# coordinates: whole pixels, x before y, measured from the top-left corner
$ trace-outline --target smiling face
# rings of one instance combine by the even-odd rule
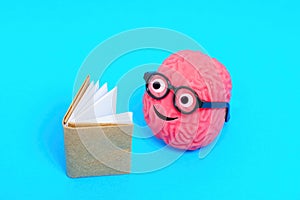
[[[155,75],[151,77],[148,82],[148,93],[145,93],[143,100],[145,120],[156,136],[162,139],[168,144],[176,148],[193,150],[208,144],[215,138],[221,129],[224,123],[225,109],[200,109],[196,107],[198,103],[195,95],[199,96],[200,99],[206,101],[229,101],[230,96],[231,84],[229,74],[221,64],[207,56],[199,52],[189,51],[182,51],[167,58],[159,68],[158,72],[164,76]],[[168,89],[169,83],[172,87],[181,89]]]

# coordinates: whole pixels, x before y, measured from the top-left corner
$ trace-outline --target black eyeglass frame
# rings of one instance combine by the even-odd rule
[[[225,108],[226,108],[225,121],[226,122],[228,122],[230,118],[230,104],[227,102],[210,102],[202,101],[194,90],[186,86],[182,86],[176,87],[172,85],[170,81],[165,75],[158,72],[146,72],[143,77],[146,83],[146,90],[149,96],[155,99],[160,100],[164,98],[169,94],[170,90],[173,90],[174,93],[173,98],[173,104],[176,109],[180,112],[184,114],[189,114],[193,113],[196,109],[201,108],[206,109]],[[192,110],[188,112],[181,110],[176,104],[176,92],[182,88],[186,89],[192,92],[194,96],[195,96],[197,100],[196,104]],[[166,80],[167,84],[167,90],[163,96],[159,97],[156,96],[152,94],[148,87],[148,82],[150,78],[155,75],[158,75],[162,77]]]

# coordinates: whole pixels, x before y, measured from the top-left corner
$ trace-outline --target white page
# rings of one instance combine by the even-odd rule
[[[93,105],[102,97],[108,92],[107,83],[105,83],[101,88],[97,90],[95,94],[90,98],[86,104],[82,106],[82,109],[81,107],[78,113],[81,113],[88,109],[89,107]]]
[[[92,81],[89,85],[85,92],[82,96],[76,107],[74,109],[69,119],[69,121],[72,121],[73,120],[75,115],[78,115],[78,111],[80,107],[80,105],[83,99],[87,98],[86,97],[94,87],[94,81]]]
[[[109,123],[126,124],[132,124],[132,112],[124,112],[126,113],[116,114],[115,114],[98,118],[96,118],[88,120],[83,120],[79,122],[83,123]]]
[[[116,113],[116,101],[117,93],[117,89],[116,87],[114,88],[99,99],[95,104],[90,106],[81,113],[76,114],[72,120],[69,121],[75,122],[79,122],[84,121],[91,120],[95,118],[99,118],[105,116],[111,115]]]
[[[77,106],[77,111],[79,114],[82,110],[82,109],[91,98],[92,98],[99,88],[99,81],[97,81],[95,85],[89,90],[91,91],[86,92],[86,94],[80,101]]]

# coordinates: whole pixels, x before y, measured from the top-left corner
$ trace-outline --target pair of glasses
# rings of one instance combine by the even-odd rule
[[[229,112],[230,106],[228,102],[208,102],[202,101],[194,90],[186,86],[182,86],[176,87],[172,85],[168,78],[164,75],[160,73],[156,72],[146,72],[144,75],[144,79],[146,83],[146,90],[149,96],[155,99],[160,100],[165,98],[169,93],[171,89],[174,93],[173,100],[173,104],[176,109],[180,112],[184,114],[189,114],[193,113],[196,109],[201,108],[205,109],[226,108],[225,122],[228,122],[230,118],[230,114]]]

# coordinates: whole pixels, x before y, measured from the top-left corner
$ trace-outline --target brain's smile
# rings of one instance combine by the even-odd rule
[[[171,121],[176,119],[179,117],[172,118],[174,117],[169,117],[165,116],[158,111],[155,107],[154,105],[153,107],[155,112],[158,117],[163,120],[167,121]]]

